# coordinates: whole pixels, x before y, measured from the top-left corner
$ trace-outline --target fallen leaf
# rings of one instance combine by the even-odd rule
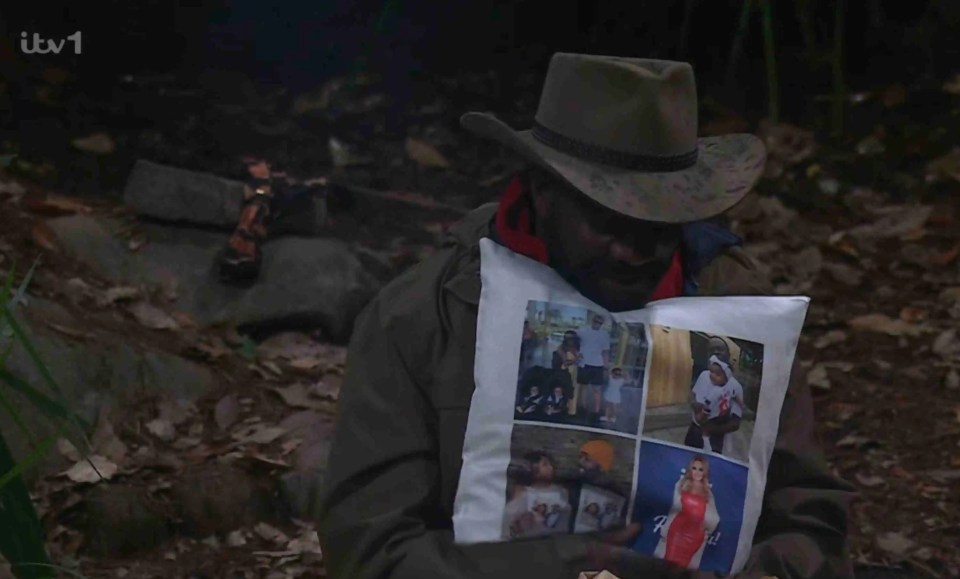
[[[233,352],[223,341],[215,337],[207,339],[210,341],[199,341],[190,345],[190,349],[200,354],[203,358],[214,361]]]
[[[243,546],[247,544],[247,542],[242,531],[238,530],[234,530],[229,533],[226,540],[227,545],[231,547],[238,547]]]
[[[51,194],[41,198],[28,198],[24,200],[24,206],[32,212],[47,215],[58,216],[74,214],[88,214],[92,212],[92,208],[85,204],[77,200],[63,196]]]
[[[97,337],[93,334],[89,333],[51,322],[45,320],[44,324],[60,333],[70,337],[83,339],[87,339]]]
[[[57,442],[57,448],[61,455],[73,462],[79,461],[82,457],[74,445],[68,440],[60,437]]]
[[[284,388],[274,388],[273,390],[278,393],[283,400],[287,405],[295,408],[318,409],[327,409],[327,405],[318,400],[311,398],[306,387],[303,384],[297,383]]]
[[[168,420],[158,418],[147,422],[144,426],[149,432],[159,439],[166,442],[172,441],[177,435],[176,431],[172,423]]]
[[[308,371],[320,366],[324,361],[318,357],[302,357],[294,359],[289,362],[290,366],[296,369]]]
[[[262,366],[266,368],[278,376],[282,376],[283,373],[281,369],[278,365],[271,361],[267,360],[262,362]]]
[[[330,137],[328,141],[328,147],[332,162],[335,167],[345,167],[369,164],[373,159],[356,155],[349,146],[334,137]]]
[[[848,320],[847,324],[855,330],[882,333],[892,336],[919,336],[927,330],[922,326],[910,324],[900,319],[893,319],[883,314],[875,313],[861,316]]]
[[[285,429],[278,427],[269,427],[261,424],[257,424],[247,428],[234,435],[233,438],[242,444],[250,443],[259,444],[268,444],[286,433]]]
[[[173,313],[169,315],[173,320],[179,327],[188,329],[192,329],[197,327],[197,322],[187,313],[178,311]]]
[[[288,542],[286,546],[288,550],[300,553],[311,553],[322,554],[322,550],[320,545],[318,536],[316,531],[312,530],[305,530],[301,535]]]
[[[960,340],[957,339],[957,329],[951,329],[943,332],[935,339],[932,345],[932,351],[936,354],[944,358],[949,359],[955,355],[960,353]]]
[[[924,226],[931,214],[933,207],[922,206],[903,206],[893,207],[889,213],[873,223],[856,227],[846,232],[852,237],[859,240],[881,239],[906,236],[913,233]]]
[[[900,533],[892,532],[888,532],[878,537],[876,541],[879,548],[893,555],[902,557],[908,553],[917,544],[913,541]]]
[[[105,290],[103,294],[97,301],[100,307],[119,302],[134,300],[140,296],[140,290],[132,286],[116,286]]]
[[[86,459],[82,459],[78,461],[69,469],[62,474],[76,483],[96,483],[102,480],[108,480],[118,471],[118,466],[105,457],[100,455],[91,455]]]
[[[239,416],[240,409],[237,395],[232,393],[225,396],[219,400],[215,407],[214,414],[215,420],[219,428],[226,430],[236,421]]]
[[[405,149],[408,157],[419,165],[424,167],[447,168],[451,165],[448,160],[433,146],[423,141],[408,137],[405,142]]]
[[[254,532],[264,540],[280,544],[285,544],[291,542],[288,536],[278,529],[266,523],[260,522],[255,525]]]
[[[100,155],[104,155],[112,153],[115,149],[115,144],[111,137],[104,133],[100,132],[85,137],[74,139],[71,143],[75,148],[85,152]]]
[[[831,330],[831,331],[818,338],[814,343],[814,347],[818,349],[823,349],[836,344],[844,342],[848,339],[847,333],[841,330]]]
[[[840,440],[836,443],[836,446],[841,448],[850,447],[860,447],[872,442],[869,438],[851,433]]]
[[[955,95],[960,95],[960,74],[956,74],[953,78],[948,80],[943,83],[942,88],[945,92]]]
[[[49,225],[42,221],[36,221],[31,229],[31,236],[34,244],[43,249],[50,251],[58,251],[59,245],[57,235]]]
[[[768,157],[782,162],[789,166],[797,164],[809,158],[817,150],[813,132],[785,123],[774,124],[765,118],[760,123],[758,134],[767,146]]]
[[[140,324],[148,328],[160,330],[176,330],[180,327],[176,320],[164,311],[146,302],[141,302],[136,303],[129,307],[129,311]]]
[[[831,387],[826,368],[823,364],[817,364],[807,373],[807,382],[810,386],[824,390],[829,390]]]
[[[956,181],[960,181],[960,148],[956,148],[949,153],[943,156],[929,162],[926,169],[928,181],[935,181],[944,178],[950,178]]]
[[[136,252],[140,250],[147,242],[147,238],[141,235],[138,235],[131,238],[128,242],[128,249],[132,252]]]
[[[862,475],[864,474],[856,474],[856,479],[860,484],[862,486],[869,488],[876,487],[885,484],[886,480],[881,477],[874,475]]]
[[[335,401],[338,399],[340,390],[342,384],[342,380],[339,376],[328,374],[312,385],[309,390],[310,394],[316,397]]]

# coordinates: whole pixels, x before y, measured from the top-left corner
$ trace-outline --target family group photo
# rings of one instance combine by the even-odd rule
[[[502,534],[503,539],[527,538],[556,534],[601,531],[622,527],[625,523],[635,467],[636,440],[624,437],[549,426],[514,424],[511,442],[511,458],[507,473],[507,485]]]
[[[644,436],[727,457],[744,463],[748,462],[750,447],[762,379],[763,345],[755,342],[690,330],[653,325],[650,329],[652,346],[648,397],[643,429]]]
[[[607,314],[585,308],[531,300],[524,320],[517,383],[515,420],[555,423],[598,428],[636,435],[643,402],[643,383],[648,350],[645,328],[642,324],[617,323]]]

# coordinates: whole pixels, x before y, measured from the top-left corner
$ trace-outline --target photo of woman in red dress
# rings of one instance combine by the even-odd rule
[[[704,456],[696,455],[691,460],[675,486],[673,501],[670,513],[661,531],[661,539],[656,552],[657,556],[689,569],[698,569],[707,537],[714,531],[720,522],[711,488],[709,476],[709,464]]]

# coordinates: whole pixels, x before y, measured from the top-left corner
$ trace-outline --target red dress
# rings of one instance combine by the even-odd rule
[[[671,524],[667,534],[665,559],[683,567],[688,567],[690,562],[694,555],[701,547],[705,539],[704,522],[707,504],[707,497],[689,492],[681,492],[681,510],[675,517]]]

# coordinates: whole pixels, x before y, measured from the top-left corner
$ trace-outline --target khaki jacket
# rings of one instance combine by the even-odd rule
[[[357,319],[349,350],[347,372],[339,400],[339,417],[332,445],[318,526],[329,576],[334,579],[500,579],[504,578],[575,579],[580,571],[591,570],[586,560],[587,537],[568,535],[510,542],[462,546],[453,544],[452,517],[466,424],[474,386],[474,353],[480,285],[479,240],[488,235],[496,206],[485,206],[470,214],[453,232],[445,248],[392,281]],[[853,496],[852,487],[832,476],[815,442],[811,395],[796,371],[781,415],[781,429],[770,466],[763,508],[753,550],[744,577],[774,575],[781,579],[853,576],[845,551],[849,502]],[[735,247],[712,262],[699,275],[700,295],[761,294],[769,289],[745,253]]]

